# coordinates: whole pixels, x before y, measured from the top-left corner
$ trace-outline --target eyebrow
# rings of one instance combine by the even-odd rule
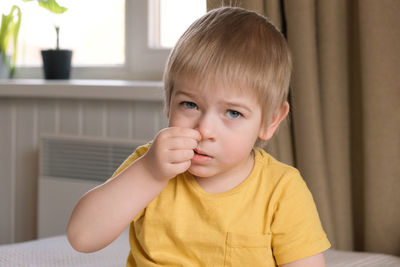
[[[229,102],[222,102],[225,104],[230,107],[237,108],[241,108],[245,110],[250,113],[252,112],[251,108],[250,108],[246,105],[239,103],[235,102],[231,102],[227,101]]]
[[[221,103],[227,106],[234,108],[241,108],[245,110],[250,113],[252,112],[252,109],[246,105],[244,104],[232,101],[221,101]],[[182,90],[176,90],[175,94],[178,95],[183,95],[187,96],[191,98],[196,98],[196,94]]]
[[[175,93],[175,95],[181,95],[179,94],[185,95],[191,97],[195,97],[195,94],[193,94],[189,92],[181,90],[176,90]]]

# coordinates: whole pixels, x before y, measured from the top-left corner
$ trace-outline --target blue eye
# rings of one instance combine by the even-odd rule
[[[185,101],[181,103],[182,106],[188,109],[197,109],[197,105],[196,104],[192,102]]]
[[[243,115],[239,112],[234,110],[227,110],[227,112],[226,113],[229,118],[236,119],[241,117]]]

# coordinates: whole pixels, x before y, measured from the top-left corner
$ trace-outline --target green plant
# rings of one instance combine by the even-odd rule
[[[4,63],[9,71],[9,77],[12,78],[15,70],[16,59],[17,49],[17,44],[18,34],[20,26],[21,20],[21,11],[18,6],[14,5],[11,9],[10,13],[7,15],[3,14],[2,17],[0,29],[0,52]],[[7,55],[8,46],[10,42],[11,37],[13,41],[13,51],[11,63]]]
[[[29,2],[34,1],[38,2],[39,6],[48,10],[53,13],[59,14],[63,13],[68,10],[66,7],[63,7],[59,5],[56,1],[57,0],[22,0],[25,2]]]
[[[17,43],[22,14],[20,9],[18,6],[14,5],[8,15],[3,14],[0,27],[0,53],[2,58],[5,65],[9,71],[9,77],[12,78],[15,71],[17,51]],[[55,0],[22,0],[25,2],[36,1],[40,7],[48,10],[53,13],[60,14],[65,12],[68,8],[60,6]],[[13,44],[13,53],[10,61],[7,55],[7,50],[10,43],[10,38],[12,38]],[[57,40],[57,46],[58,48],[59,30],[56,26]]]
[[[65,7],[60,6],[56,1],[57,0],[23,0],[24,2],[37,1],[39,5],[40,6],[48,10],[53,13],[60,14],[61,14],[67,11],[68,9]],[[55,26],[56,34],[56,49],[59,50],[59,31],[60,27],[59,26]]]

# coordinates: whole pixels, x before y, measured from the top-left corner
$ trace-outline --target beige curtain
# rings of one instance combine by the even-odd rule
[[[294,71],[292,80],[290,100],[292,108],[291,119],[266,147],[270,152],[283,161],[296,166],[302,173],[313,194],[325,229],[334,247],[338,249],[388,253],[400,256],[400,67],[400,0],[394,0],[259,0],[222,1],[208,1],[209,10],[227,3],[264,13],[286,34],[294,59]]]

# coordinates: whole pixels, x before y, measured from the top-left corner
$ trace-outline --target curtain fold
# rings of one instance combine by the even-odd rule
[[[400,255],[400,196],[397,192],[400,188],[400,54],[400,0],[352,0],[242,0],[233,4],[264,14],[279,28],[284,32],[293,55],[294,63],[290,97],[291,107],[291,117],[266,147],[269,152],[282,161],[296,166],[301,172],[314,196],[324,228],[336,249],[380,252]],[[209,1],[208,9],[232,4],[232,1]]]
[[[301,172],[309,187],[312,192],[318,208],[322,223],[332,243],[336,245],[336,239],[333,221],[332,195],[330,195],[328,173],[329,169],[325,133],[323,125],[324,105],[322,105],[325,98],[324,94],[319,89],[322,81],[319,74],[321,70],[321,64],[318,52],[319,52],[318,41],[317,8],[312,0],[307,1],[293,1],[285,2],[285,13],[287,29],[287,36],[289,45],[293,54],[294,59],[291,96],[294,139],[296,146],[295,152],[296,166]]]
[[[375,1],[371,0],[358,1],[358,7],[359,14],[358,20],[359,36],[360,70],[361,99],[362,129],[363,136],[362,140],[363,150],[362,158],[364,194],[364,214],[366,219],[363,225],[364,234],[362,248],[371,251],[384,251],[400,255],[400,196],[399,192],[400,188],[400,54],[400,1],[392,0]]]

